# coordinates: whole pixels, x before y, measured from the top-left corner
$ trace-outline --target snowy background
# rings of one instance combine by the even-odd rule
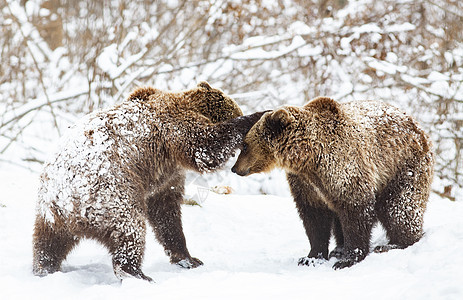
[[[350,0],[281,0],[277,1],[195,0],[130,1],[126,0],[91,1],[49,0],[7,0],[0,3],[0,241],[0,299],[101,298],[125,299],[129,297],[182,299],[273,298],[345,297],[349,299],[463,299],[463,294],[463,57],[463,2],[458,0]],[[241,178],[230,173],[231,160],[224,171],[200,177],[192,176],[190,181],[201,187],[230,186],[234,192],[230,195],[220,195],[210,192],[200,197],[201,206],[183,206],[184,228],[190,252],[206,264],[198,269],[184,270],[171,265],[151,233],[148,237],[143,271],[157,282],[153,285],[136,280],[127,280],[120,284],[112,273],[111,260],[105,249],[89,240],[81,243],[64,263],[63,271],[40,279],[31,275],[31,244],[38,177],[42,164],[68,126],[87,113],[122,101],[136,85],[151,85],[164,89],[179,90],[195,86],[202,79],[232,95],[246,113],[287,104],[301,105],[313,97],[325,95],[344,102],[360,99],[384,100],[406,111],[418,120],[433,139],[437,160],[433,192],[425,218],[425,235],[421,241],[408,249],[370,255],[360,264],[346,270],[332,271],[333,261],[311,268],[297,266],[297,259],[309,253],[309,245],[282,173],[278,171]],[[386,242],[384,232],[379,227],[373,232],[372,247]],[[187,198],[198,198],[196,186],[191,185]]]
[[[335,260],[313,267],[298,267],[297,260],[310,252],[309,243],[291,198],[266,195],[218,195],[211,192],[202,200],[202,206],[183,206],[184,229],[190,253],[204,262],[204,266],[189,271],[171,264],[151,232],[147,236],[146,253],[142,270],[155,280],[154,284],[135,279],[127,279],[120,283],[113,274],[110,256],[103,247],[92,241],[83,241],[69,256],[62,266],[62,271],[43,278],[33,276],[31,270],[32,252],[31,248],[34,213],[34,203],[38,181],[35,175],[19,170],[0,172],[0,186],[4,207],[0,208],[0,299],[225,299],[319,299],[461,299],[463,295],[463,201],[452,202],[433,195],[425,215],[424,236],[418,243],[404,250],[395,250],[380,254],[372,253],[362,262],[350,268],[336,271],[331,268]],[[385,243],[385,234],[381,228],[375,228],[372,240],[372,247]]]

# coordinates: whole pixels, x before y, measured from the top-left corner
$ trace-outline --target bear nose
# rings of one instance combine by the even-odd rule
[[[232,172],[236,174],[236,166],[233,166],[231,170]]]

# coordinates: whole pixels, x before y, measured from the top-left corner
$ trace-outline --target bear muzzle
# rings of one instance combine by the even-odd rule
[[[236,166],[237,165],[234,165],[231,170],[234,173],[240,176],[245,176],[249,174],[250,173],[250,169],[249,168],[245,170],[238,170]]]

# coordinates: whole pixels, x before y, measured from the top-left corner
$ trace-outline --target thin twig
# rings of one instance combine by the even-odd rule
[[[6,126],[12,122],[17,121],[21,119],[28,114],[34,111],[41,109],[42,107],[51,105],[57,103],[69,100],[69,99],[73,99],[79,96],[84,95],[88,93],[88,92],[87,88],[83,91],[79,91],[73,94],[69,94],[65,96],[61,97],[59,97],[56,99],[47,101],[47,102],[39,104],[31,108],[30,108],[16,116],[4,122],[0,125],[0,129]]]
[[[445,193],[438,191],[434,189],[433,188],[432,192],[440,196],[441,197],[446,198],[452,201],[456,201],[456,197],[454,197]]]

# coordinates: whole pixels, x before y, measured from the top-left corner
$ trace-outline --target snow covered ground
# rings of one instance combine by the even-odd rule
[[[332,299],[340,297],[344,299],[463,299],[463,201],[452,202],[433,196],[429,204],[425,219],[425,235],[420,242],[404,250],[395,250],[381,254],[372,253],[362,262],[348,269],[335,271],[331,268],[335,260],[313,267],[298,267],[297,260],[309,252],[309,244],[291,198],[274,196],[219,195],[210,192],[201,206],[183,206],[184,228],[190,253],[204,262],[204,266],[191,270],[186,270],[170,264],[161,247],[154,239],[153,233],[148,235],[143,271],[157,282],[153,284],[137,279],[128,279],[120,283],[113,274],[109,255],[103,247],[93,241],[83,241],[71,254],[63,265],[62,271],[43,278],[34,277],[31,272],[31,243],[38,176],[23,170],[3,169],[0,173],[0,299],[202,299],[320,299]],[[372,247],[385,242],[385,233],[379,228],[375,228],[372,240]]]

